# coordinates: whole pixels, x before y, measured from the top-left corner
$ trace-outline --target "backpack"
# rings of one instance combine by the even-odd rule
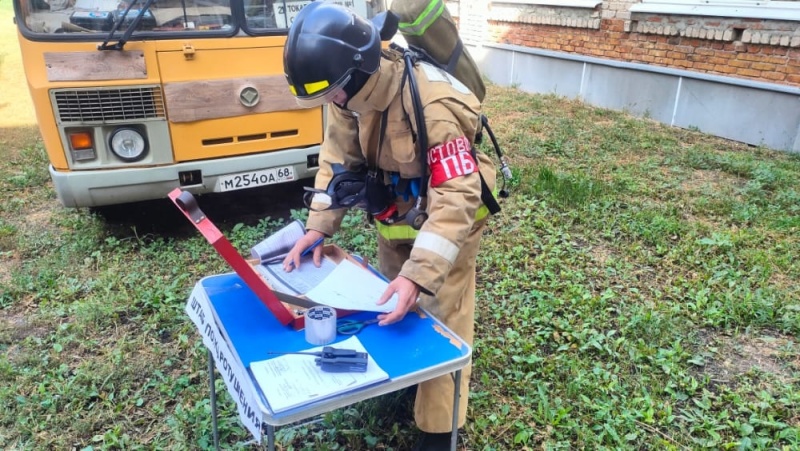
[[[479,69],[460,39],[456,25],[444,3],[443,0],[393,0],[389,11],[399,18],[399,31],[410,48],[422,54],[427,61],[445,70],[467,86],[482,103],[485,96],[485,87]]]

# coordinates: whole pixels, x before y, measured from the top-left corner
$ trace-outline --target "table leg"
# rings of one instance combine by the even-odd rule
[[[214,445],[216,450],[219,450],[219,440],[217,416],[216,394],[215,390],[214,365],[214,360],[210,350],[207,350],[209,383],[211,407],[212,419],[212,425]]]
[[[275,427],[272,425],[267,425],[267,434],[268,450],[270,451],[274,451],[275,449]]]
[[[450,447],[451,451],[456,451],[458,438],[458,416],[460,400],[460,386],[462,370],[460,369],[455,372],[454,379],[454,391],[453,414],[451,433],[451,445]]]

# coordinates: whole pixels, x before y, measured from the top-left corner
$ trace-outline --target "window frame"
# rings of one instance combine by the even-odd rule
[[[554,6],[578,8],[594,8],[603,3],[603,0],[540,0],[536,1],[526,0],[504,0],[500,1],[493,1],[490,3],[524,5],[537,6]]]
[[[639,3],[633,4],[630,9],[630,13],[643,13],[677,15],[759,19],[774,20],[800,21],[800,2],[786,1],[756,0],[643,0]]]
[[[26,20],[28,16],[33,17],[31,12],[24,9],[22,2],[29,2],[33,0],[13,0],[14,16],[14,22],[15,26],[26,40],[37,42],[95,42],[107,39],[112,42],[121,39],[125,33],[125,29],[118,30],[112,34],[108,31],[94,30],[90,33],[61,33],[54,31],[42,32],[31,29]],[[174,30],[170,31],[160,30],[137,30],[132,33],[128,42],[145,41],[154,41],[174,39],[203,38],[229,38],[237,35],[241,27],[239,22],[244,13],[239,13],[236,3],[229,3],[231,23],[229,28],[223,28],[211,30]],[[142,6],[146,0],[140,0]]]

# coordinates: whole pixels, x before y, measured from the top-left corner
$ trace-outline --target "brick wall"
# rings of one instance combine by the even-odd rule
[[[484,11],[472,9],[471,14],[479,14],[486,26],[482,38],[485,42],[503,43],[624,61],[633,62],[795,86],[800,86],[800,23],[792,21],[631,13],[630,6],[639,2],[625,1],[607,1],[594,8],[569,8],[548,6],[487,3]],[[474,16],[466,17],[463,6],[467,0],[462,0],[459,20],[463,23],[470,22],[470,31],[476,28]],[[458,6],[458,2],[447,2],[451,11]]]

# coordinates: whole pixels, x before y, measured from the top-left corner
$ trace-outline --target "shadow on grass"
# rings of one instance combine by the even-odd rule
[[[313,179],[308,180],[224,193],[215,193],[196,196],[200,208],[211,221],[223,232],[240,223],[250,226],[258,224],[260,220],[267,218],[290,220],[292,210],[303,209],[303,187],[313,185]],[[140,233],[151,233],[174,237],[187,236],[198,232],[168,198],[156,200],[93,208],[90,210],[101,216],[112,233],[125,233],[134,228]]]

